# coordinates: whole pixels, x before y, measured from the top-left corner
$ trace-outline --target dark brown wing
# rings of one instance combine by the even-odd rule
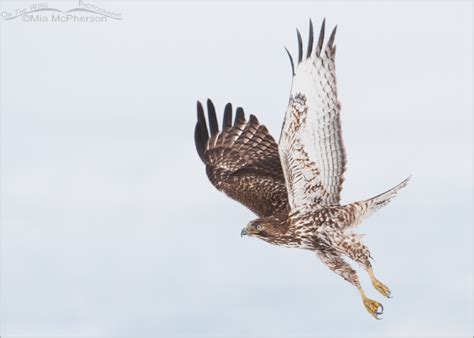
[[[215,109],[212,100],[207,100],[209,130],[207,125],[202,104],[198,101],[197,108],[197,121],[195,129],[195,140],[197,152],[206,166],[206,171],[209,179],[216,188],[247,207],[260,217],[270,216],[288,210],[288,197],[278,150],[278,145],[265,127],[259,123],[256,117],[252,114],[247,121],[242,108],[237,108],[234,122],[232,124],[232,107],[230,103],[226,105],[223,120],[222,131],[219,130]]]

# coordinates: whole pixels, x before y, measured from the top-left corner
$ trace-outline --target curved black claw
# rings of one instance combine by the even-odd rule
[[[382,304],[379,304],[380,311],[378,311],[375,313],[379,315],[383,314],[384,310],[384,308]],[[378,308],[377,310],[379,310]]]
[[[379,306],[376,311],[374,317],[378,320],[384,319],[379,317],[379,316],[383,314],[384,310],[384,308],[382,304],[379,304]]]

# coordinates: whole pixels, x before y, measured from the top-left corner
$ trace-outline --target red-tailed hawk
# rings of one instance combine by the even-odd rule
[[[301,35],[297,30],[298,46],[298,59],[296,65],[289,53],[293,74],[293,81],[290,98],[278,144],[253,114],[246,119],[242,108],[236,108],[234,120],[232,107],[229,103],[225,108],[221,130],[218,125],[214,104],[207,100],[208,122],[205,117],[204,110],[199,101],[197,107],[197,123],[195,129],[195,141],[198,154],[205,165],[208,178],[216,188],[249,208],[260,218],[251,221],[240,234],[259,238],[271,244],[314,251],[323,263],[358,289],[364,305],[371,315],[378,319],[384,310],[380,303],[367,297],[361,287],[357,273],[342,257],[347,257],[360,264],[368,273],[374,286],[383,296],[390,297],[390,290],[373,275],[369,249],[363,244],[358,234],[353,233],[354,228],[367,217],[388,203],[408,183],[408,179],[384,193],[369,199],[344,205],[340,205],[340,195],[346,163],[345,151],[341,133],[340,106],[337,96],[335,72],[335,27],[325,45],[325,21],[323,21],[317,44],[313,44],[313,27],[310,20],[308,48],[304,54]]]

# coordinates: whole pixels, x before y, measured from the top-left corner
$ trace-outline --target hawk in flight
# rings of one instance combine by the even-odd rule
[[[297,30],[298,46],[298,57],[296,64],[288,50],[293,76],[292,87],[279,142],[275,141],[263,124],[252,114],[246,119],[243,109],[239,107],[234,111],[230,103],[225,106],[221,129],[217,121],[215,108],[211,100],[207,101],[207,123],[202,104],[197,103],[197,121],[195,129],[195,142],[198,154],[205,165],[208,178],[216,188],[247,207],[258,216],[241,231],[242,236],[252,236],[275,245],[312,250],[324,264],[358,289],[364,306],[372,316],[378,319],[383,312],[383,306],[378,302],[367,297],[361,286],[357,273],[342,257],[347,257],[361,265],[368,273],[373,285],[383,296],[390,297],[390,289],[374,276],[369,249],[362,243],[361,236],[353,232],[356,226],[373,213],[387,204],[408,182],[408,178],[390,190],[369,199],[341,205],[340,196],[346,164],[346,156],[341,132],[340,105],[337,95],[335,71],[335,27],[325,44],[325,21],[323,21],[318,40],[314,43],[313,26],[310,20],[308,46],[304,53],[301,35]]]

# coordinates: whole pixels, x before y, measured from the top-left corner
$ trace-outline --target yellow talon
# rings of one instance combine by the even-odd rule
[[[359,285],[358,289],[363,301],[363,303],[368,312],[369,312],[374,318],[379,319],[382,319],[378,317],[383,314],[383,305],[380,303],[374,300],[368,298],[365,294],[365,293]]]
[[[383,308],[382,304],[374,300],[370,299],[366,297],[363,301],[364,305],[369,313],[375,318],[378,319],[382,319],[378,317],[383,314]]]
[[[368,272],[372,282],[373,287],[381,294],[386,297],[389,298],[391,298],[391,293],[389,288],[384,284],[376,278],[371,268],[370,270],[369,268]]]
[[[379,293],[388,298],[391,298],[391,293],[388,287],[378,280],[376,279],[372,281],[372,283],[374,287]]]

